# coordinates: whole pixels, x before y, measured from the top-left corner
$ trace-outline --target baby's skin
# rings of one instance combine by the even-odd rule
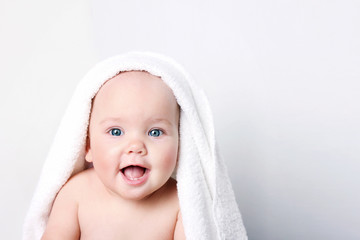
[[[185,239],[175,180],[171,176],[177,163],[179,136],[179,107],[171,90],[161,79],[146,72],[136,71],[122,73],[109,80],[102,86],[94,99],[90,119],[85,159],[94,166],[74,176],[65,184],[58,194],[53,205],[44,235],[41,239],[107,239],[147,239],[152,240]]]

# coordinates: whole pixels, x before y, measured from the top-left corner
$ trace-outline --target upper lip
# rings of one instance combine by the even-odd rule
[[[122,170],[127,167],[132,166],[136,166],[141,167],[147,169],[150,167],[142,161],[141,162],[139,161],[133,160],[131,161],[124,161],[120,166],[120,170]]]

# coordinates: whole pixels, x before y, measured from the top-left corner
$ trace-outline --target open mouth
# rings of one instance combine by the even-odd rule
[[[134,181],[139,180],[144,177],[148,170],[148,169],[143,167],[134,165],[131,165],[121,169],[121,171],[126,178],[131,181]]]

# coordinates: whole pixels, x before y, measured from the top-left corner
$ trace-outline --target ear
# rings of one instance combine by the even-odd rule
[[[86,142],[85,156],[85,160],[88,162],[93,162],[92,154],[90,144],[90,140],[88,136],[87,135]]]

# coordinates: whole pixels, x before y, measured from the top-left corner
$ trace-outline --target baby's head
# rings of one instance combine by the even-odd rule
[[[176,166],[178,153],[179,133],[178,129],[179,123],[179,107],[171,89],[163,82],[161,78],[142,71],[132,71],[121,73],[108,81],[101,87],[94,99],[90,118],[88,139],[85,159],[93,164],[96,174],[108,190],[126,199],[139,200],[146,198],[164,185],[170,178]]]

